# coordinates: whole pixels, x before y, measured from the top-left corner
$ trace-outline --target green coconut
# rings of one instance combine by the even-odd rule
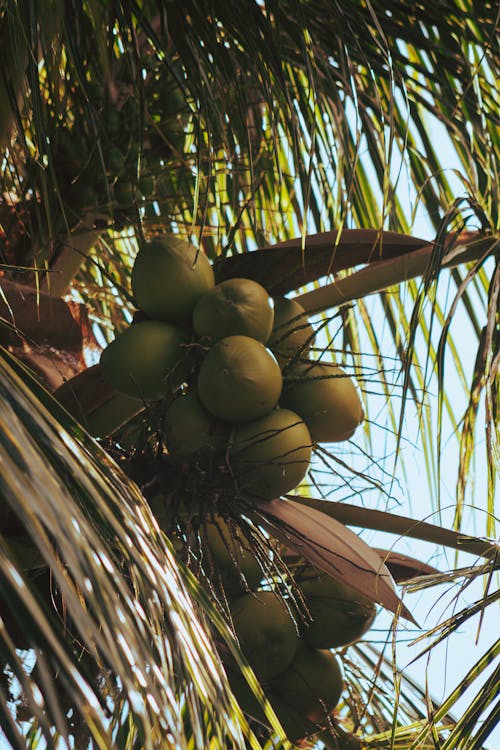
[[[281,365],[299,353],[303,356],[307,353],[314,339],[314,329],[308,321],[304,308],[295,300],[284,297],[274,297],[274,323],[268,344]]]
[[[340,368],[334,365],[314,362],[297,362],[287,371],[285,383],[280,401],[281,405],[294,411],[302,417],[310,430],[312,439],[316,442],[336,442],[349,439],[365,417],[359,395],[352,379]]]
[[[275,713],[288,739],[295,743],[303,740],[310,739],[316,735],[323,729],[324,725],[320,725],[307,719],[301,712],[289,704],[279,695],[270,690],[268,697]]]
[[[212,453],[225,444],[228,432],[227,427],[216,420],[211,413],[206,410],[194,392],[190,392],[181,395],[172,402],[165,413],[163,429],[165,444],[169,451],[180,456],[190,456],[196,453]]]
[[[231,690],[235,697],[242,711],[254,719],[265,725],[269,723],[260,702],[256,696],[245,678],[241,673],[229,672],[228,677]]]
[[[325,723],[329,715],[337,705],[343,691],[343,679],[341,666],[337,657],[329,650],[314,649],[299,641],[293,661],[279,677],[273,681],[272,688],[290,707],[298,712],[303,718],[320,725]]]
[[[301,714],[288,704],[270,688],[264,693],[290,742],[310,737],[319,732],[322,728],[304,718]],[[253,692],[245,678],[240,674],[228,674],[231,689],[242,711],[253,719],[264,725],[270,727],[270,723],[260,702]]]
[[[348,645],[360,639],[371,626],[376,615],[377,610],[373,601],[349,586],[331,577],[317,568],[308,565],[301,575],[295,578],[305,599],[312,621],[303,630],[303,640],[311,646],[317,648],[333,648]]]
[[[259,592],[246,594],[234,600],[231,604],[231,614],[234,627],[242,650],[259,679],[266,681],[271,680],[287,669],[295,655],[298,639],[295,625],[282,600],[272,591],[257,591]]]
[[[263,343],[267,342],[271,333],[274,316],[273,301],[262,286],[253,280],[242,278],[235,278],[221,282],[202,296],[196,304],[193,315],[193,326],[197,336],[208,336],[218,340],[233,335],[242,335],[251,337]]]
[[[144,404],[142,400],[131,397],[123,393],[118,393],[114,392],[108,400],[101,404],[91,412],[85,415],[85,418],[82,423],[90,434],[96,437],[105,437],[115,433],[123,427],[135,416],[144,410]]]
[[[237,479],[240,489],[265,498],[275,498],[289,492],[299,484],[306,474],[311,460],[312,442],[307,426],[297,414],[287,409],[278,409],[257,420],[236,427],[233,434],[229,454],[232,469]]]
[[[199,298],[215,284],[214,274],[210,263],[205,254],[186,241],[173,236],[166,236],[142,244],[133,267],[131,280],[133,293],[138,306],[151,318],[174,323],[190,320],[195,305]]]
[[[248,548],[244,538],[241,534],[235,535],[229,525],[222,518],[218,518],[200,529],[202,543],[208,547],[208,551],[214,566],[219,574],[226,594],[230,597],[233,597],[255,587],[260,583],[262,576],[262,569],[257,560]]]
[[[185,334],[177,327],[167,323],[156,321],[147,321],[131,325],[102,351],[100,363],[103,371],[103,377],[117,390],[130,396],[147,400],[158,400],[165,396],[170,387],[169,380],[182,365],[183,353],[182,344],[186,343]]]
[[[209,350],[200,367],[198,381],[198,394],[201,401],[210,412],[221,420],[233,423],[239,423],[257,419],[271,411],[277,402],[282,389],[282,375],[274,356],[263,344],[247,336],[234,335],[220,340]]]

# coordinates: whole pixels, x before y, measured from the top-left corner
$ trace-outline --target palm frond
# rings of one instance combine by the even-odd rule
[[[2,371],[2,512],[6,517],[4,531],[15,529],[21,540],[12,558],[10,535],[2,543],[1,569],[2,621],[0,632],[4,679],[10,678],[18,709],[18,721],[27,722],[51,748],[77,732],[79,742],[93,742],[93,746],[108,747],[139,741],[146,746],[208,746],[213,731],[222,745],[227,740],[243,748],[244,740],[229,701],[227,685],[199,612],[195,611],[191,598],[198,599],[195,581],[184,576],[139,491],[39,386],[39,401],[26,385],[27,376],[2,355]],[[25,747],[21,733],[9,720],[4,726],[14,747]],[[36,667],[15,651],[18,637],[20,648],[35,649]],[[31,573],[30,549],[36,552],[38,574]]]

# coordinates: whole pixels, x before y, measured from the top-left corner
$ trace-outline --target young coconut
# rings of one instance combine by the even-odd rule
[[[316,442],[336,442],[349,439],[364,419],[364,413],[358,392],[351,378],[340,368],[334,365],[314,362],[298,362],[291,366],[286,375],[285,385],[280,401],[281,405],[294,411],[302,417],[309,429],[312,439]]]
[[[244,595],[234,600],[231,605],[231,614],[234,627],[242,650],[259,679],[267,681],[276,677],[288,667],[295,656],[298,640],[295,624],[281,599],[272,591],[258,591],[258,592]]]
[[[321,727],[307,720],[297,711],[283,700],[281,696],[269,689],[265,694],[288,739],[293,742],[308,738],[321,731]],[[232,692],[235,696],[242,711],[266,727],[271,725],[260,702],[255,695],[244,677],[240,674],[229,673],[228,677]]]
[[[205,254],[186,241],[173,236],[165,236],[142,244],[136,257],[131,276],[132,290],[138,306],[151,318],[174,323],[184,322],[190,319],[195,305],[199,298],[215,284],[213,269]]]
[[[164,440],[169,452],[184,457],[190,456],[196,453],[211,455],[217,449],[225,445],[228,432],[227,426],[220,423],[202,406],[195,392],[189,392],[175,399],[166,410],[163,426]]]
[[[236,537],[230,526],[221,518],[217,518],[214,522],[206,524],[200,531],[202,545],[208,547],[208,554],[212,559],[206,564],[209,569],[211,561],[221,579],[226,595],[230,597],[234,597],[256,587],[261,582],[262,572],[260,564],[250,551],[241,532]]]
[[[232,423],[240,423],[256,419],[268,413],[275,406],[281,393],[282,383],[281,371],[273,355],[263,344],[247,336],[234,335],[220,340],[209,350],[200,367],[198,379],[198,394],[201,401],[210,412],[221,420]]]
[[[267,345],[272,350],[281,366],[298,354],[305,356],[314,339],[314,330],[307,319],[307,315],[303,307],[295,300],[277,296],[274,300],[274,319],[273,328]]]
[[[279,675],[278,679],[273,681],[271,688],[293,709],[297,711],[305,719],[319,725],[325,724],[330,714],[339,702],[343,689],[343,681],[342,670],[338,658],[331,652],[327,650],[312,649],[303,643],[299,642],[294,659],[285,671]]]
[[[302,480],[306,474],[311,460],[312,442],[308,429],[303,420],[295,413],[287,409],[278,409],[257,420],[236,427],[233,434],[229,454],[230,463],[241,490],[266,498],[278,497],[294,489]]]
[[[275,713],[289,741],[299,744],[301,740],[310,740],[324,728],[324,725],[320,725],[307,719],[302,713],[285,701],[280,695],[269,690],[269,699]],[[306,745],[306,747],[310,747],[309,741]]]
[[[260,702],[254,693],[244,676],[239,672],[228,671],[228,678],[231,690],[237,701],[242,711],[253,719],[264,725],[268,725],[268,720],[262,707]]]
[[[193,315],[193,328],[198,336],[209,336],[216,340],[233,335],[242,335],[251,337],[263,343],[267,342],[272,330],[274,315],[273,301],[262,286],[253,280],[242,278],[235,278],[221,282],[202,296],[196,304]]]
[[[301,590],[313,621],[303,629],[302,638],[309,646],[322,649],[346,646],[357,641],[371,626],[376,615],[377,609],[373,601],[349,586],[333,578],[315,567],[307,565],[305,570],[295,579]]]
[[[162,399],[169,390],[169,378],[182,364],[183,353],[182,344],[186,343],[185,334],[178,328],[167,323],[156,321],[148,321],[135,324],[123,332],[103,350],[100,361],[104,378],[117,390],[130,396],[148,401]]]

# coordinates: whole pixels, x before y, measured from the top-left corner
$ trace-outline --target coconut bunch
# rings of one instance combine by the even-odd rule
[[[314,443],[344,440],[351,436],[364,417],[357,390],[351,379],[337,366],[306,359],[315,334],[299,304],[285,298],[272,299],[263,287],[251,279],[235,278],[216,284],[212,266],[202,251],[176,237],[166,236],[142,244],[132,270],[132,291],[139,310],[135,322],[103,351],[101,359],[103,375],[115,389],[129,399],[162,403],[161,439],[166,453],[184,462],[189,461],[218,470],[220,484],[225,476],[231,495],[269,499],[285,495],[297,487],[308,473]]]
[[[138,310],[133,323],[101,353],[102,376],[133,406],[142,401],[157,422],[159,438],[156,460],[147,464],[141,482],[158,523],[171,538],[179,554],[223,605],[242,649],[290,740],[310,737],[327,726],[344,690],[341,663],[331,649],[343,647],[361,638],[373,621],[376,609],[372,601],[308,564],[289,564],[280,555],[275,541],[245,519],[245,507],[289,494],[305,479],[316,443],[348,440],[364,417],[355,383],[338,367],[309,358],[315,333],[299,303],[286,298],[271,298],[265,288],[249,278],[232,278],[216,284],[212,266],[201,250],[171,235],[141,244],[131,275],[132,291]],[[233,688],[245,713],[265,726],[269,722],[244,679],[229,659],[227,665]]]
[[[334,711],[341,698],[344,688],[341,660],[332,650],[345,647],[358,641],[370,628],[376,614],[376,608],[372,601],[352,588],[332,578],[308,563],[302,562],[289,572],[291,589],[295,592],[294,597],[284,596],[265,583],[252,592],[239,595],[231,600],[230,611],[234,630],[242,649],[264,690],[266,696],[290,740],[296,741],[309,739],[321,731],[335,726]],[[229,662],[228,669],[233,690],[243,710],[253,719],[266,726],[270,723],[259,702],[240,673]],[[300,615],[297,609],[298,599],[306,604],[307,618]]]
[[[221,583],[228,600],[229,619],[240,646],[289,739],[295,742],[307,741],[325,729],[337,730],[334,713],[344,690],[341,656],[333,653],[333,649],[344,648],[361,639],[371,626],[376,614],[376,608],[371,599],[301,559],[291,561],[284,578],[278,581],[272,567],[272,552],[267,562],[243,535],[241,528],[218,515],[199,526],[199,534],[186,545],[182,544],[178,535],[173,535],[174,543],[182,556],[189,549],[192,567],[195,557],[200,565],[212,570],[212,580]],[[222,656],[233,691],[242,709],[251,720],[266,731],[271,727],[268,717],[232,658],[223,649]],[[161,513],[156,516],[162,523]]]

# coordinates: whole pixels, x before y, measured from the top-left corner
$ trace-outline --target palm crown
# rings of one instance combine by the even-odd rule
[[[0,479],[2,531],[0,590],[1,727],[11,746],[86,747],[266,747],[288,739],[333,747],[427,748],[482,748],[496,723],[497,645],[488,649],[440,704],[409,677],[392,675],[389,624],[376,644],[359,639],[371,622],[374,601],[411,622],[412,597],[397,595],[390,576],[417,589],[485,580],[484,595],[438,622],[429,649],[481,611],[486,616],[499,597],[495,589],[494,496],[498,451],[498,119],[494,83],[498,68],[497,8],[493,2],[387,3],[364,0],[348,2],[128,2],[4,2],[0,3],[1,286],[0,307]],[[235,421],[230,438],[192,410],[164,422],[165,401],[122,389],[96,365],[99,351],[158,312],[144,311],[133,269],[138,248],[174,235],[210,261],[217,282],[250,278],[276,299],[286,295],[302,305],[289,330],[302,341],[291,353],[269,338],[285,361],[282,412],[292,407],[297,360],[312,357],[355,378],[362,396],[354,427],[366,417],[352,442],[313,436],[312,464],[301,454],[304,472],[282,488],[260,470],[253,437]],[[261,587],[255,601],[272,588],[292,611],[299,629],[314,613],[303,576],[311,564],[355,592],[362,623],[352,645],[339,644],[346,688],[327,721],[297,730],[274,683],[263,693],[227,625],[242,619],[231,589]],[[425,466],[426,513],[446,512],[442,495],[450,432],[456,476],[450,528],[395,513],[397,477],[413,476],[406,458],[410,424],[419,434]],[[398,551],[378,553],[349,528],[383,531],[476,556],[456,557],[454,571],[443,573]],[[233,474],[209,472],[202,460],[191,461],[191,419],[198,452],[201,433],[239,469],[236,498]],[[189,358],[179,382],[194,383],[206,342],[189,338]],[[458,721],[452,709],[470,683],[475,690]],[[473,494],[474,463],[485,477],[480,507]],[[463,360],[464,330],[471,333],[473,365]],[[270,495],[252,503],[267,481]],[[208,378],[206,394],[219,384]]]

